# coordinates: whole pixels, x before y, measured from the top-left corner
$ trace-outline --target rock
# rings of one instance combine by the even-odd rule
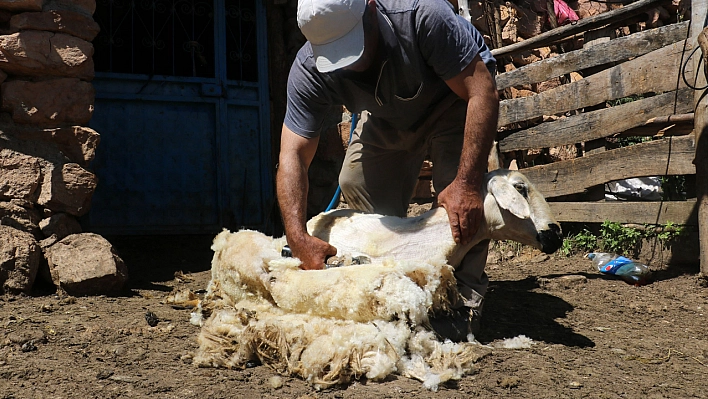
[[[551,258],[550,257],[548,254],[540,254],[532,258],[530,262],[533,263],[541,263],[546,261]]]
[[[562,84],[559,77],[555,77],[546,81],[537,83],[531,86],[535,86],[533,90],[539,93],[553,89],[558,87]]]
[[[48,218],[42,220],[39,224],[42,234],[47,238],[52,238],[54,242],[58,241],[72,234],[77,234],[82,232],[82,229],[76,218],[66,213],[57,213]],[[43,243],[42,247],[48,246]]]
[[[13,11],[40,11],[43,6],[43,0],[4,0],[0,2],[0,9],[8,10]]]
[[[536,94],[536,93],[530,90],[522,89],[517,89],[512,87],[510,89],[512,97],[510,98],[516,98],[532,96]]]
[[[574,10],[575,10],[580,19],[582,19],[601,14],[609,10],[607,3],[603,3],[595,2],[591,0],[571,0],[565,2]]]
[[[47,338],[44,332],[39,330],[31,329],[26,330],[14,331],[8,334],[5,341],[6,344],[12,344],[20,346],[25,344],[29,342],[42,343],[42,344],[47,342]]]
[[[1,87],[2,97],[2,109],[11,113],[13,121],[19,124],[26,124],[43,127],[56,127],[64,125],[80,125],[87,124],[92,117],[95,91],[92,84],[75,78],[60,78],[35,82],[16,80],[3,83]]]
[[[99,25],[89,16],[83,13],[67,10],[50,10],[42,12],[29,12],[13,15],[10,21],[10,27],[13,32],[24,30],[31,30],[64,33],[80,38],[88,42],[92,41],[100,31]]]
[[[531,51],[525,51],[512,55],[512,62],[517,66],[525,66],[542,59]]]
[[[530,9],[515,5],[512,3],[508,3],[516,10],[516,14],[518,19],[517,24],[517,35],[522,38],[528,39],[539,35],[542,31],[544,20],[544,16],[537,13]]]
[[[90,42],[67,34],[32,30],[26,30],[13,34],[0,36],[0,69],[11,75],[38,77],[54,76],[59,77],[72,77],[90,80],[94,77],[93,46]]]
[[[94,159],[96,149],[100,141],[100,135],[94,130],[90,128],[81,126],[74,126],[42,129],[24,125],[16,125],[10,128],[15,136],[21,139],[28,140],[40,140],[56,144],[60,151],[72,161],[77,163],[82,166],[86,166]]]
[[[551,147],[549,150],[549,158],[554,162],[569,160],[574,159],[578,157],[577,152],[576,146],[572,144],[570,145],[566,145],[555,147]]]
[[[514,388],[519,386],[521,382],[520,378],[516,376],[505,376],[505,377],[498,378],[497,383],[501,388],[508,389]]]
[[[41,218],[39,211],[33,208],[31,203],[21,200],[13,199],[9,201],[0,201],[0,225],[10,226],[11,227],[31,234],[36,238],[40,237],[39,223]]]
[[[41,250],[34,237],[30,234],[13,228],[8,226],[0,225],[0,282],[2,289],[2,293],[8,294],[29,293],[36,277],[39,266],[41,255]]]
[[[269,378],[268,383],[273,389],[278,389],[283,387],[283,381],[282,377],[278,376],[273,376]]]
[[[55,211],[69,213],[75,216],[80,216],[86,214],[89,210],[92,196],[97,184],[97,179],[94,174],[84,169],[80,165],[73,163],[67,163],[58,168],[54,168],[49,186],[49,190],[44,190],[38,199],[38,203]]]
[[[502,25],[506,24],[508,21],[515,17],[516,11],[511,7],[507,5],[503,4],[499,4],[499,8],[500,16],[499,24]]]
[[[542,59],[545,59],[550,57],[554,55],[550,47],[542,47],[532,50],[533,53]],[[575,73],[574,71],[570,74]]]
[[[119,293],[128,278],[128,271],[124,263],[107,240],[99,235],[91,233],[72,234],[46,249],[45,254],[54,284],[70,295],[76,296],[83,295],[98,295],[103,294],[110,295]]]
[[[0,132],[0,183],[0,199],[19,199],[38,204],[55,212],[66,212],[75,216],[80,216],[88,212],[91,199],[97,183],[96,176],[75,163],[71,163],[52,143],[37,141],[20,140],[12,135]]]
[[[30,200],[35,199],[40,184],[42,172],[40,165],[40,160],[31,156],[10,150],[0,145],[0,198],[7,199],[21,199]],[[5,144],[5,141],[0,136],[0,144]]]
[[[96,0],[45,0],[45,2],[42,9],[45,11],[54,10],[69,10],[81,13],[88,16],[92,16],[94,14],[96,7]]]
[[[501,6],[503,11],[506,11],[506,21],[504,21],[504,13],[502,12],[502,22],[503,26],[501,35],[504,46],[505,45],[516,43],[518,38],[518,19],[516,16],[516,11],[514,8],[510,7]]]

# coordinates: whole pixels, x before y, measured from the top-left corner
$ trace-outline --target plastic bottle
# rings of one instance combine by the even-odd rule
[[[651,272],[649,268],[645,265],[636,261],[611,253],[599,253],[589,253],[587,256],[593,263],[597,270],[605,274],[615,275],[621,278],[630,285],[640,286],[648,283]]]

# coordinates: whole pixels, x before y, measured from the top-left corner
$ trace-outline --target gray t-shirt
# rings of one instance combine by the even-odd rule
[[[394,129],[405,131],[414,130],[438,102],[452,92],[444,81],[454,77],[467,67],[476,55],[480,55],[490,72],[495,69],[495,61],[481,35],[472,24],[456,14],[447,0],[377,0],[378,20],[381,33],[379,46],[383,46],[385,58],[375,80],[363,81],[357,79],[357,74],[343,69],[324,74],[317,71],[309,41],[300,49],[290,71],[287,88],[287,107],[284,124],[296,134],[309,138],[318,136],[330,106],[343,105],[352,112],[369,111],[372,116],[385,120]]]

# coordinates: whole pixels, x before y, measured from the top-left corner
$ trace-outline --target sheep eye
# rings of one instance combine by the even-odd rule
[[[515,182],[514,187],[523,197],[527,197],[527,190],[526,186],[522,183],[516,183]]]

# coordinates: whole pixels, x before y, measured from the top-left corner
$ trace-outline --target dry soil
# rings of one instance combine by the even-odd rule
[[[31,296],[0,298],[0,398],[334,398],[471,398],[708,398],[708,302],[704,280],[698,276],[698,266],[654,267],[654,283],[638,288],[598,274],[583,257],[546,256],[532,250],[513,251],[512,247],[496,246],[487,269],[491,281],[478,340],[485,344],[524,334],[535,342],[530,349],[497,349],[480,361],[473,375],[440,387],[438,392],[426,391],[420,382],[396,376],[380,383],[361,380],[349,385],[318,392],[298,378],[277,375],[266,366],[256,365],[244,370],[197,368],[190,363],[199,328],[189,323],[190,310],[163,304],[165,297],[174,289],[204,290],[210,277],[210,236],[183,237],[136,237],[111,239],[129,266],[131,279],[124,295],[116,297],[60,297],[48,287],[38,287]],[[155,327],[149,326],[144,314],[152,311],[159,321]]]

